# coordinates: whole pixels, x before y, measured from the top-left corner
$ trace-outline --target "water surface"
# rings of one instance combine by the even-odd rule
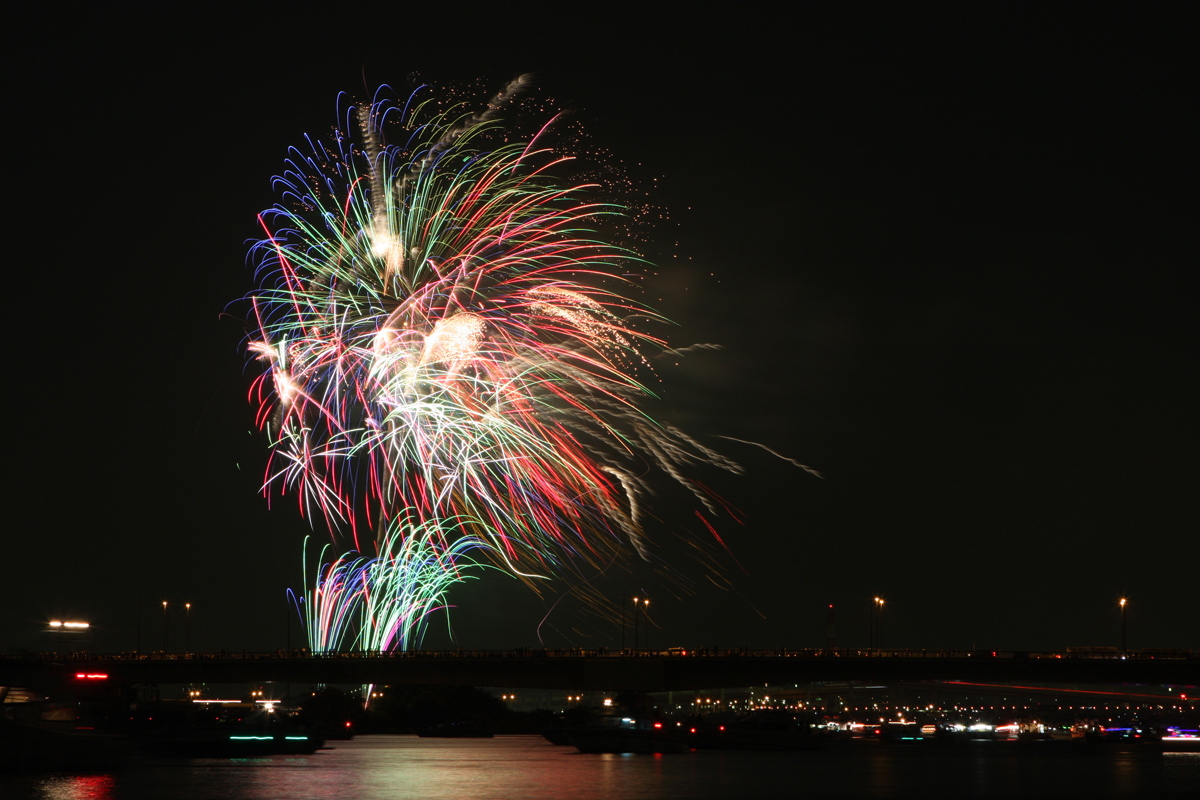
[[[881,742],[864,742],[801,753],[767,753],[700,751],[670,755],[582,755],[572,748],[551,746],[542,737],[510,736],[478,740],[423,739],[399,736],[366,736],[308,756],[149,762],[109,773],[8,775],[0,777],[0,798],[58,800],[362,800],[409,798],[459,800],[466,798],[600,800],[628,800],[744,798],[823,798],[994,797],[999,798],[1200,797],[1200,754],[1157,753],[1101,746],[1086,750],[1057,747],[1017,748],[1001,741],[958,747],[888,745]]]

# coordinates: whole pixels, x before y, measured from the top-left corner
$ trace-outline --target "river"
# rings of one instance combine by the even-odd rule
[[[996,742],[947,747],[860,742],[799,753],[696,751],[673,755],[583,755],[533,736],[505,736],[492,739],[421,739],[409,736],[363,736],[309,756],[145,762],[118,771],[81,775],[56,773],[0,775],[0,798],[51,800],[364,800],[408,798],[462,800],[466,798],[600,800],[815,798],[1003,797],[1007,798],[1200,797],[1200,753],[1164,753],[1100,745],[1089,749],[1065,748],[1051,743],[1031,748]]]

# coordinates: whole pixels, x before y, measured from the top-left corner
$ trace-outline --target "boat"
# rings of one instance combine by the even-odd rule
[[[148,730],[86,725],[91,720],[42,718],[30,721],[0,720],[0,770],[76,770],[116,768],[140,761],[143,757],[200,758],[241,758],[280,755],[305,755],[313,753],[325,745],[324,739],[299,728],[288,726],[274,726],[270,729],[228,727],[210,728],[193,728],[174,725],[157,726]]]
[[[314,753],[325,745],[325,737],[316,730],[302,724],[293,711],[281,708],[273,701],[260,706],[256,703],[195,702],[160,701],[143,703],[130,710],[120,729],[135,738],[142,753],[148,756],[164,756],[180,758],[238,758],[280,755],[305,755]]]
[[[688,728],[693,746],[700,749],[775,751],[793,751],[817,749],[824,744],[824,738],[813,731],[807,719],[787,714],[778,714],[767,712],[751,712],[726,721],[705,722]]]
[[[306,755],[314,753],[323,747],[325,742],[323,738],[298,729],[281,731],[223,731],[209,730],[164,732],[153,737],[141,737],[139,744],[141,750],[145,755],[187,758],[243,758],[279,755]]]
[[[551,744],[557,746],[569,746],[573,745],[568,729],[564,727],[556,727],[545,729],[542,734],[545,739]]]
[[[623,753],[646,754],[680,753],[692,748],[685,734],[673,728],[666,728],[662,722],[644,718],[616,715],[608,715],[597,718],[585,726],[566,729],[565,734],[572,744],[582,753]]]
[[[1157,743],[1163,751],[1168,752],[1200,753],[1200,730],[1192,729],[1183,729],[1176,727],[1170,727],[1163,732]]]

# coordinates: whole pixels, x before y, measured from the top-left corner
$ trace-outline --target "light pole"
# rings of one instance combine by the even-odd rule
[[[879,610],[878,627],[879,627],[878,638],[878,645],[881,650],[882,648],[882,635],[884,615],[884,607],[885,601],[882,597],[878,599]]]
[[[1127,598],[1121,598],[1119,602],[1121,615],[1121,655],[1125,658],[1127,651],[1127,639],[1126,614]]]
[[[643,612],[647,620],[647,650],[650,651],[650,621],[648,615],[648,607],[650,602],[649,599],[643,599]]]
[[[638,649],[638,634],[639,630],[638,611],[638,607],[639,599],[634,596],[633,600],[634,610],[633,608],[634,623],[634,652],[637,653]]]
[[[168,649],[168,612],[167,614],[168,601],[164,600],[162,604],[164,614],[163,621],[163,652],[166,653]]]
[[[871,630],[870,643],[866,648],[870,652],[875,652],[875,627],[877,623],[875,620],[875,615],[880,605],[880,599],[877,597],[872,597],[871,602]]]
[[[190,613],[191,603],[189,602],[185,604],[186,615],[185,618],[185,653],[190,653]]]
[[[884,599],[877,596],[873,598],[871,612],[871,650],[878,646],[882,648],[882,619],[884,603]]]

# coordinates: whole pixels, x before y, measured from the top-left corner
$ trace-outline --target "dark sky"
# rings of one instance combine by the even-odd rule
[[[1196,337],[1193,331],[1197,164],[1196,58],[1186,6],[1155,4],[1104,17],[970,5],[879,16],[867,8],[799,7],[788,15],[665,21],[583,5],[550,17],[514,8],[497,24],[457,7],[422,13],[176,19],[103,13],[31,26],[9,52],[11,201],[8,226],[9,378],[10,506],[1,559],[0,650],[53,646],[42,632],[48,617],[77,614],[94,622],[93,649],[133,649],[141,601],[143,649],[162,646],[162,599],[170,601],[171,648],[183,646],[182,602],[192,602],[192,647],[266,650],[284,645],[286,588],[301,584],[300,544],[307,527],[289,497],[269,513],[257,490],[267,458],[246,398],[240,328],[220,312],[254,287],[246,253],[287,148],[335,123],[336,93],[389,83],[401,92],[413,70],[434,83],[481,79],[491,89],[526,71],[668,209],[646,253],[658,263],[646,292],[675,323],[672,342],[723,344],[663,369],[661,415],[745,464],[746,478],[710,478],[745,521],[723,520],[722,570],[733,589],[719,590],[672,532],[689,523],[690,510],[669,496],[658,505],[660,553],[683,581],[674,585],[641,563],[595,579],[612,601],[639,592],[653,597],[654,645],[823,646],[828,602],[836,604],[838,645],[866,646],[872,596],[886,597],[885,645],[1035,649],[1119,643],[1118,597],[1127,596],[1130,646],[1200,648]],[[554,609],[513,581],[492,573],[451,595],[456,647],[578,646],[619,646],[620,627],[600,624],[568,598]],[[821,470],[820,481],[759,450],[715,435],[757,441]],[[432,622],[429,646],[450,646],[444,616]]]

